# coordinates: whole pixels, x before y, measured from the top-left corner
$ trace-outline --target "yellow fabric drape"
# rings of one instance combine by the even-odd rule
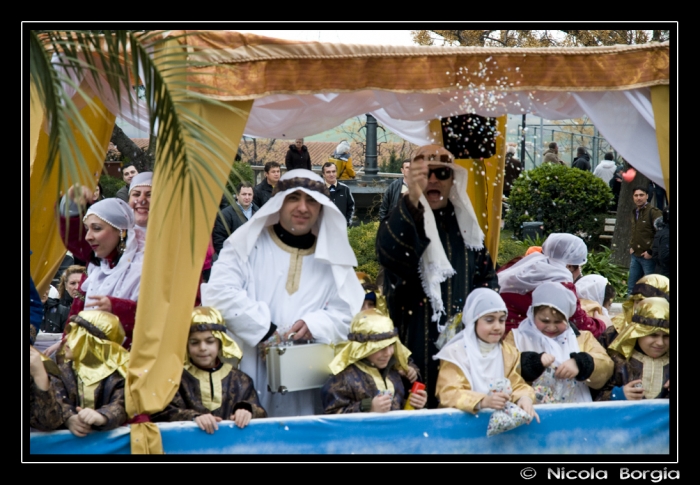
[[[227,180],[231,166],[210,155],[208,167],[195,167],[176,176],[166,172],[160,159],[154,165],[153,188],[140,290],[139,301],[149,303],[138,305],[125,393],[126,410],[129,417],[161,411],[172,399],[177,391],[182,373],[187,337],[203,264],[215,218],[223,191],[216,183]],[[220,107],[190,101],[186,107],[226,136],[231,144],[219,146],[225,159],[233,161],[252,105],[252,101],[232,102],[226,104],[238,110],[233,111]],[[151,422],[131,425],[131,454],[162,453],[162,445],[157,426]],[[199,149],[196,141],[188,140],[188,148]],[[172,53],[163,62],[174,62]]]
[[[669,85],[663,86],[655,86],[651,87],[651,97],[656,133],[657,142],[661,164],[661,167],[668,199],[671,203],[670,164],[670,127],[669,123],[670,113],[670,94]]]
[[[96,154],[93,144],[79,135],[77,129],[73,132],[76,137],[78,148],[87,162],[89,171],[79,173],[59,163],[54,163],[50,173],[46,174],[48,159],[48,135],[44,129],[44,114],[36,89],[31,87],[30,142],[30,230],[30,248],[33,253],[30,259],[30,273],[40,295],[47,289],[67,250],[61,241],[58,223],[55,216],[56,196],[60,191],[65,192],[70,185],[77,183],[95,188],[101,172],[116,117],[109,112],[96,95],[92,97],[92,105],[86,105],[79,94],[74,97],[74,101],[80,109],[80,114],[91,128],[100,148]],[[82,85],[84,92],[90,93],[86,86]]]
[[[471,201],[481,228],[485,235],[484,243],[495,264],[497,258],[500,233],[501,205],[503,190],[505,159],[505,132],[507,116],[497,117],[497,129],[500,134],[494,140],[496,144],[495,155],[484,160],[470,159],[456,159],[455,162],[468,170],[467,193]],[[429,127],[435,143],[443,146],[441,120],[430,120]]]

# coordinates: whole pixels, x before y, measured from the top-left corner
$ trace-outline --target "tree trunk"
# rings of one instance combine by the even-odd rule
[[[122,154],[122,158],[127,157],[131,164],[134,164],[139,172],[152,170],[152,160],[147,153],[136,145],[123,131],[119,126],[115,124],[113,130],[111,141]]]
[[[615,228],[611,242],[611,262],[628,268],[630,263],[629,244],[631,234],[632,212],[634,209],[633,194],[634,188],[640,186],[647,188],[650,180],[638,171],[632,182],[628,183],[623,181],[620,193],[617,210]]]

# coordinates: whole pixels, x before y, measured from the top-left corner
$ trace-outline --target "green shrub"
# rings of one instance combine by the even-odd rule
[[[500,236],[497,263],[500,267],[515,257],[524,255],[528,247],[523,246],[522,242],[507,236],[502,232]]]
[[[588,253],[586,264],[581,268],[583,275],[592,274],[598,274],[608,279],[608,282],[612,285],[616,292],[615,302],[626,300],[627,289],[628,269],[610,262],[612,252],[610,248],[601,245],[600,250]]]
[[[107,174],[102,174],[99,180],[101,187],[102,185],[103,193],[102,195],[106,198],[114,197],[117,191],[122,187],[126,185],[126,182],[121,178],[113,177]]]
[[[373,280],[376,280],[380,267],[377,259],[375,247],[376,236],[379,224],[378,220],[368,223],[361,223],[360,225],[352,227],[348,229],[348,236],[351,246],[354,251],[358,261],[358,265],[355,271],[367,273]]]
[[[506,215],[506,223],[513,228],[517,237],[521,237],[523,222],[542,221],[546,235],[553,233],[569,233],[581,236],[591,250],[600,246],[599,236],[603,233],[606,212],[613,197],[612,192],[608,185],[590,172],[554,164],[544,164],[539,167],[528,171],[515,180],[509,198],[510,208]]]

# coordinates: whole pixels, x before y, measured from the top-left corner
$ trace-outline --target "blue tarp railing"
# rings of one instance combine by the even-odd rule
[[[545,405],[536,407],[541,420],[492,437],[486,437],[486,431],[490,412],[482,412],[477,415],[451,409],[343,415],[255,419],[244,429],[239,429],[230,421],[220,422],[218,432],[208,435],[191,422],[159,423],[165,454],[174,454],[462,454],[670,454],[670,417],[668,400],[646,400],[635,402],[617,402]],[[129,426],[108,432],[94,432],[83,438],[77,438],[68,431],[30,434],[30,454],[130,454]]]

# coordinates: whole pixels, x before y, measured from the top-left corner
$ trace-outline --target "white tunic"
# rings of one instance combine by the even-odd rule
[[[270,417],[310,415],[320,412],[320,389],[290,392],[284,395],[269,392],[267,386],[267,369],[256,347],[269,330],[271,321],[281,336],[298,320],[304,321],[317,342],[332,343],[346,340],[351,319],[360,308],[353,308],[339,296],[333,266],[314,258],[314,247],[304,251],[283,244],[268,225],[260,234],[250,255],[245,259],[234,249],[231,238],[226,240],[217,260],[213,266],[209,282],[201,285],[202,305],[216,307],[223,315],[226,325],[243,351],[241,370],[253,378],[261,403]],[[359,281],[356,289],[361,292]]]

